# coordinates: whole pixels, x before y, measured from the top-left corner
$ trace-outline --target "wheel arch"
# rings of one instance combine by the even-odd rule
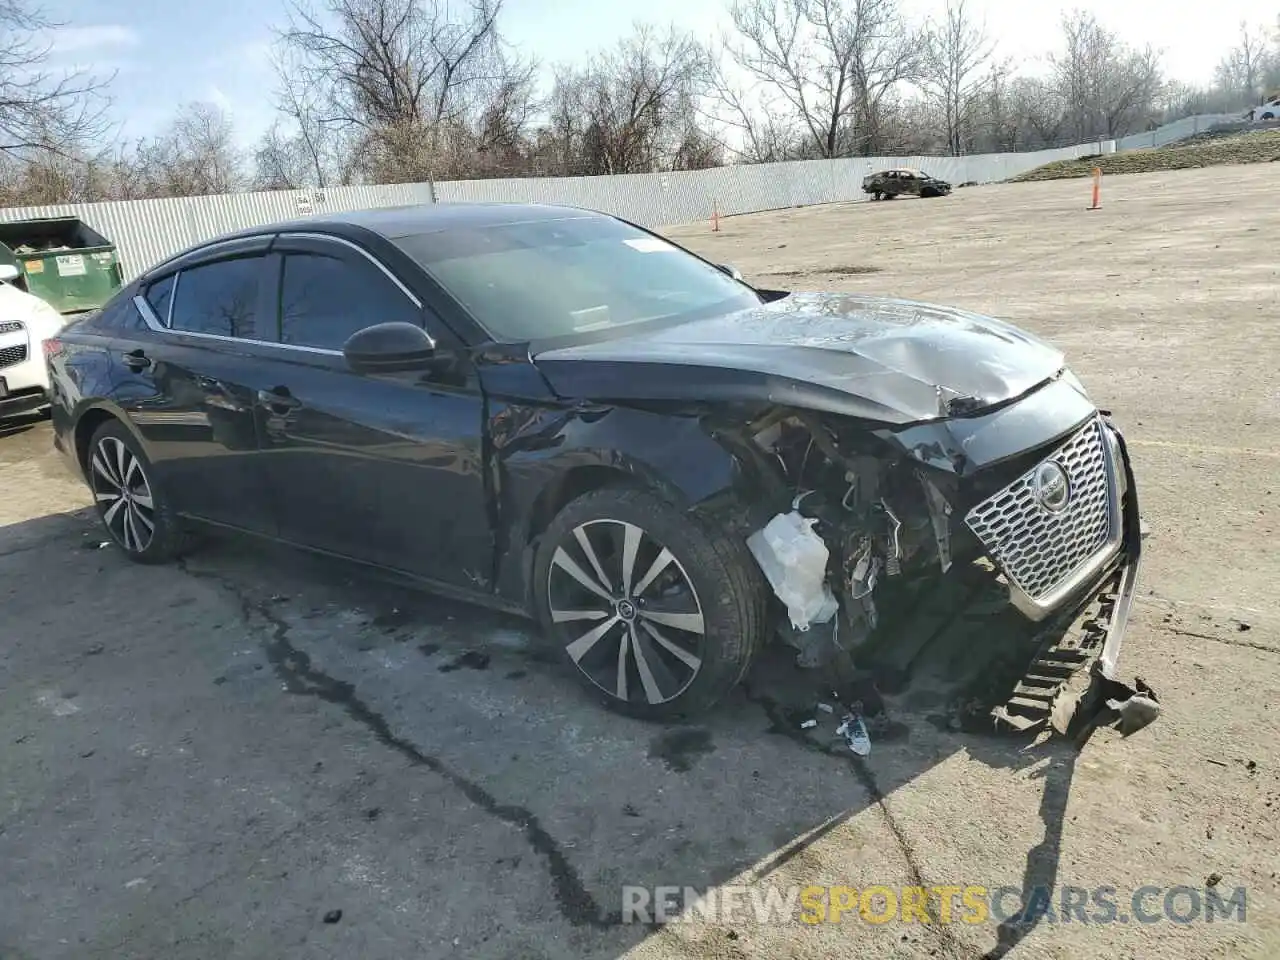
[[[622,407],[589,410],[532,412],[520,429],[505,437],[495,450],[499,483],[499,591],[509,598],[527,604],[533,554],[538,537],[565,506],[582,495],[609,485],[646,489],[680,509],[687,509],[742,484],[742,469],[737,457],[711,435],[696,416],[667,414]]]
[[[120,422],[130,433],[142,449],[150,456],[147,446],[140,433],[123,411],[109,404],[101,403],[89,407],[78,414],[74,422],[72,433],[73,444],[76,460],[83,474],[88,477],[89,445],[94,435],[103,424],[114,420]]]
[[[571,502],[584,494],[609,486],[646,487],[647,483],[637,475],[612,464],[596,463],[574,466],[552,477],[542,488],[532,500],[522,534],[525,544],[530,543],[548,527],[556,515]]]

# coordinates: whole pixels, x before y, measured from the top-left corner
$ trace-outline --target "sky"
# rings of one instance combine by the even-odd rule
[[[203,100],[220,104],[232,114],[240,141],[251,144],[271,123],[274,81],[269,58],[274,28],[285,21],[286,0],[224,0],[180,4],[167,0],[40,0],[48,18],[67,25],[53,33],[53,68],[83,67],[114,76],[109,87],[113,117],[122,138],[131,139],[157,134],[180,103]],[[1220,0],[1216,3],[1176,4],[1143,0],[970,0],[971,8],[985,20],[1003,55],[1011,57],[1029,72],[1043,68],[1043,57],[1057,42],[1062,11],[1076,6],[1093,12],[1102,23],[1136,45],[1149,43],[1163,51],[1163,62],[1170,77],[1193,83],[1209,83],[1215,63],[1238,39],[1241,21],[1273,27],[1280,12],[1280,0]],[[593,50],[619,41],[638,19],[662,26],[672,24],[701,38],[714,39],[729,26],[725,0],[508,0],[500,21],[505,38],[546,65],[581,62]],[[946,0],[903,0],[905,10],[919,19],[940,14]]]

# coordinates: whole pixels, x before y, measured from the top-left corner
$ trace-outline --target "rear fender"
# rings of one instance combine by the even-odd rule
[[[155,458],[145,438],[123,409],[109,400],[97,399],[76,404],[67,418],[67,427],[65,431],[59,430],[59,439],[67,454],[74,456],[75,463],[87,478],[87,454],[89,441],[101,424],[113,419],[119,421],[129,433],[149,460],[154,462]]]

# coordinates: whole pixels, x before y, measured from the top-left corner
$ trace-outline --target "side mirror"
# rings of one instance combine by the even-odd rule
[[[744,278],[740,271],[734,266],[727,264],[717,264],[718,269],[732,278],[740,282],[745,282]]]
[[[0,265],[0,282],[10,282],[16,280],[21,276],[21,272],[18,266],[12,263],[4,263]]]
[[[354,372],[366,374],[377,374],[428,370],[435,356],[435,342],[422,328],[408,322],[389,322],[371,326],[357,331],[348,339],[343,348],[344,358]]]

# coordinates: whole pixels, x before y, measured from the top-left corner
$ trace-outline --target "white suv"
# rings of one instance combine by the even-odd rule
[[[38,409],[48,405],[49,380],[44,353],[44,343],[62,330],[67,321],[56,309],[41,299],[12,285],[20,275],[18,267],[12,264],[0,264],[0,418],[27,410]]]

